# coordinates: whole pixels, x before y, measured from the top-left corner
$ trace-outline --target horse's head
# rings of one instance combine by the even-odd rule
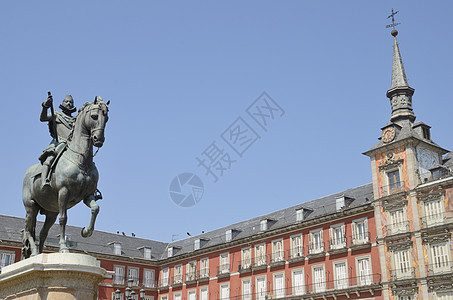
[[[110,102],[105,103],[100,96],[96,96],[93,103],[86,103],[82,109],[84,113],[82,116],[83,120],[84,128],[86,132],[90,137],[95,147],[102,147],[105,139],[104,132],[105,126],[108,120],[108,105]]]

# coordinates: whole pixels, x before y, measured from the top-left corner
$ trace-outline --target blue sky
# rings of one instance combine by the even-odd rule
[[[0,155],[3,159],[0,180],[3,207],[0,213],[17,216],[25,216],[21,197],[22,179],[26,169],[33,164],[50,140],[46,125],[39,122],[41,103],[51,90],[57,106],[67,93],[72,94],[78,108],[98,95],[111,102],[105,143],[94,160],[100,172],[99,187],[104,194],[96,229],[112,232],[121,231],[141,237],[165,241],[214,229],[370,182],[370,161],[362,153],[373,146],[390,117],[390,104],[384,93],[390,88],[393,39],[385,25],[392,8],[400,11],[397,16],[400,48],[409,83],[415,90],[413,105],[417,119],[432,126],[432,139],[444,148],[453,149],[451,114],[453,103],[450,89],[452,82],[453,20],[451,16],[453,4],[449,1],[302,1],[53,1],[6,1],[0,3],[1,69],[0,73],[2,116],[0,122],[3,140]],[[172,202],[169,195],[170,181],[182,172],[192,172],[199,176],[205,187],[203,198],[193,207],[183,208]],[[196,158],[215,140],[236,161],[215,184],[197,164]],[[260,137],[240,158],[221,141],[221,134],[239,117],[243,117]],[[246,109],[265,90],[286,113],[275,119],[266,132],[247,116]],[[86,226],[90,217],[90,210],[80,203],[69,212],[69,225]]]

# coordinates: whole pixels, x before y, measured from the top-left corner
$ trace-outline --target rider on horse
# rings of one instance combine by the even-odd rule
[[[49,95],[46,100],[42,103],[42,109],[40,117],[40,122],[48,122],[49,130],[50,134],[53,139],[49,145],[40,156],[39,159],[42,165],[41,180],[41,188],[45,189],[50,187],[50,169],[57,155],[63,150],[66,145],[67,140],[72,130],[75,119],[72,115],[76,110],[73,99],[71,95],[66,95],[63,100],[61,105],[58,107],[63,111],[55,111],[54,116],[52,113],[48,113],[48,109],[52,106],[53,99],[49,92]]]

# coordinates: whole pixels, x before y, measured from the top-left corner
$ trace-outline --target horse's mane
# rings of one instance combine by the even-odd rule
[[[92,102],[86,102],[78,111],[77,115],[73,117],[74,119],[74,127],[73,125],[70,134],[68,135],[67,142],[69,143],[72,139],[75,128],[75,123],[76,125],[77,118],[80,114],[82,112],[88,107],[92,105],[94,103]],[[99,103],[101,105],[102,109],[105,113],[108,111],[108,107],[106,103],[102,100],[100,100]],[[104,105],[102,105],[103,103]],[[105,105],[105,109],[104,108]]]

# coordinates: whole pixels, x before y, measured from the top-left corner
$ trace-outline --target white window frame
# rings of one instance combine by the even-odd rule
[[[152,249],[149,247],[144,247],[143,250],[144,259],[152,259]]]
[[[161,269],[161,285],[162,287],[166,287],[169,286],[169,269],[168,267]],[[167,276],[164,276],[165,275]]]
[[[368,218],[367,217],[363,217],[358,219],[353,220],[351,224],[353,245],[357,245],[369,243],[370,239],[369,234]],[[364,232],[362,233],[358,232],[358,224],[362,224],[363,222]]]
[[[199,298],[199,300],[203,300],[205,299],[202,299],[203,292],[206,291],[207,298],[206,300],[209,300],[209,287],[207,286],[203,286],[205,287],[200,287]]]
[[[230,229],[226,231],[225,234],[225,238],[227,242],[231,241],[232,239],[233,234],[233,230],[231,229]]]
[[[267,261],[266,260],[266,244],[264,243],[261,243],[254,245],[255,251],[255,266],[261,266],[266,265]],[[261,249],[263,250],[258,250]]]
[[[397,167],[387,170],[385,170],[381,173],[383,178],[384,186],[383,192],[383,196],[387,196],[398,192],[397,188],[402,188],[404,191],[404,180],[402,177],[403,173],[402,171],[402,167],[403,163],[400,163]],[[398,182],[400,186],[394,189],[390,189],[390,184],[388,175],[393,172],[395,172],[398,171],[399,175],[399,182]]]
[[[297,268],[299,269],[295,269],[291,270],[292,289],[292,294],[295,296],[297,296],[305,294],[305,275],[304,268]],[[301,285],[298,285],[295,280],[295,274],[293,274],[297,272],[301,272],[302,280]]]
[[[124,265],[114,265],[113,272],[114,270],[114,274],[113,283],[115,285],[124,285],[125,281],[125,274],[126,269]],[[122,274],[117,274],[117,268],[118,270],[120,269],[122,270]],[[120,279],[118,280],[117,281],[118,276],[117,278],[118,275]]]
[[[251,267],[251,259],[252,253],[251,248],[249,245],[248,247],[242,248],[241,251],[241,268],[243,269],[247,269]],[[245,257],[245,253],[248,252],[248,257]]]
[[[227,283],[223,283],[219,285],[219,299],[222,300],[229,300],[230,298],[231,291],[230,290],[230,284],[228,281]],[[227,287],[228,295],[222,295],[222,290],[223,290],[222,288],[226,286]]]
[[[114,243],[113,244],[113,249],[114,255],[122,255],[121,243],[116,242]]]
[[[451,262],[451,258],[450,241],[445,241],[443,242],[433,243],[429,245],[429,256],[431,268],[435,275],[436,274],[443,273],[447,271],[450,272],[452,264]],[[440,249],[443,253],[442,255],[434,255],[439,252]],[[437,251],[434,250],[434,247],[436,247]]]
[[[163,300],[168,300],[168,295],[161,295],[160,299]]]
[[[182,300],[182,293],[180,292],[175,292],[173,295],[173,300]],[[179,297],[179,299],[176,298]]]
[[[316,228],[318,229],[311,230],[309,233],[309,253],[311,254],[315,254],[319,253],[324,252],[324,243],[323,232],[323,228]],[[318,233],[319,235],[319,240],[317,243],[315,238]]]
[[[187,300],[192,300],[190,299],[190,295],[192,292],[196,295],[195,296],[194,300],[197,300],[197,290],[195,289],[190,289],[188,290],[187,291]]]
[[[273,273],[273,291],[274,297],[278,298],[282,298],[285,297],[286,291],[285,276],[285,272],[275,272],[277,273]],[[281,275],[282,277],[283,275],[283,287],[279,288],[277,288],[277,284],[276,277]]]
[[[299,222],[304,220],[304,209],[302,208],[298,209],[296,211],[296,221]]]
[[[326,272],[325,265],[323,264],[319,264],[317,265],[313,265],[311,269],[312,273],[313,283],[313,292],[317,293],[326,291]],[[321,275],[322,273],[322,278],[318,278],[317,279],[315,270],[319,269],[322,269]]]
[[[179,264],[174,266],[173,283],[171,284],[181,284],[183,281],[183,265],[181,264]]]
[[[128,266],[127,269],[127,279],[131,278],[132,277],[133,281],[132,286],[136,287],[137,286],[139,285],[139,279],[140,269],[141,268],[137,267]],[[135,273],[136,275],[137,276],[131,276],[131,273]]]
[[[260,230],[263,231],[267,230],[268,228],[268,220],[266,219],[262,220],[260,222]]]
[[[372,276],[373,273],[372,268],[372,262],[370,254],[365,256],[361,256],[355,257],[356,270],[357,278],[357,285],[362,286],[370,285],[373,283]],[[368,274],[362,274],[361,270],[360,269],[359,261],[364,260],[364,259],[368,260],[368,264],[369,268],[368,270]],[[364,277],[361,276],[366,276]]]
[[[207,257],[205,258],[200,259],[200,271],[199,269],[200,278],[209,278],[209,258]],[[205,262],[207,263],[204,263]]]
[[[156,287],[155,282],[155,270],[153,269],[149,269],[145,268],[143,271],[143,283],[146,288],[154,288]],[[146,275],[146,273],[152,274],[151,278],[148,278]]]
[[[280,239],[273,240],[272,243],[272,262],[279,262],[284,261],[284,243],[283,238],[278,238]],[[281,249],[276,249],[278,248],[277,244],[280,244]]]
[[[334,261],[333,264],[334,283],[335,289],[345,289],[349,287],[349,280],[348,267],[347,260],[341,260],[337,261]],[[341,265],[339,264],[344,264],[345,271],[344,275],[346,276],[341,276],[341,274],[337,274],[337,265]]]
[[[408,208],[404,207],[403,208],[393,209],[388,211],[387,216],[388,220],[390,220],[390,230],[391,230],[390,234],[396,234],[406,232],[408,231],[407,225],[407,209]]]
[[[0,274],[2,268],[12,264],[15,262],[15,253],[14,251],[2,250],[0,252]],[[6,257],[9,257],[9,261],[7,264],[6,260]]]
[[[186,281],[192,281],[196,280],[197,270],[197,261],[195,260],[191,261],[189,261],[186,265]]]
[[[226,253],[221,253],[219,256],[219,273],[222,274],[230,273],[230,263],[229,252],[224,252]]]
[[[194,242],[194,251],[197,250],[199,250],[201,247],[201,240],[199,239],[195,239]]]
[[[303,251],[303,237],[302,233],[298,233],[300,234],[297,234],[290,236],[290,248],[291,258],[302,257],[304,252]],[[300,240],[300,245],[295,245],[295,242],[294,242],[296,238],[299,238]]]
[[[409,248],[408,249],[404,249],[396,250],[392,251],[392,258],[393,272],[397,279],[411,278],[413,277],[412,270],[412,250],[413,249]]]
[[[428,201],[423,201],[422,206],[422,213],[424,217],[424,226],[430,227],[444,224],[446,220],[444,197],[442,196],[439,198],[431,199]],[[428,212],[428,210],[432,209],[435,203],[437,203],[437,213],[436,210]]]
[[[253,296],[252,289],[252,277],[246,277],[248,278],[243,278],[241,281],[241,292],[242,300],[252,300]],[[247,294],[246,291],[244,288],[244,282],[248,282],[249,286],[249,290]]]
[[[330,249],[341,249],[346,247],[346,239],[345,224],[343,223],[339,223],[331,226],[329,230],[330,240]],[[337,232],[338,228],[340,231],[340,237],[337,237]]]
[[[267,296],[267,282],[266,275],[262,275],[264,276],[259,276],[255,277],[255,295],[256,295],[255,299],[258,300],[265,300]],[[258,290],[258,280],[261,280],[264,279],[264,291],[262,290]]]
[[[172,252],[174,252],[173,249],[174,251],[173,247],[169,247],[167,250],[167,256],[168,258],[172,257],[174,253]]]

